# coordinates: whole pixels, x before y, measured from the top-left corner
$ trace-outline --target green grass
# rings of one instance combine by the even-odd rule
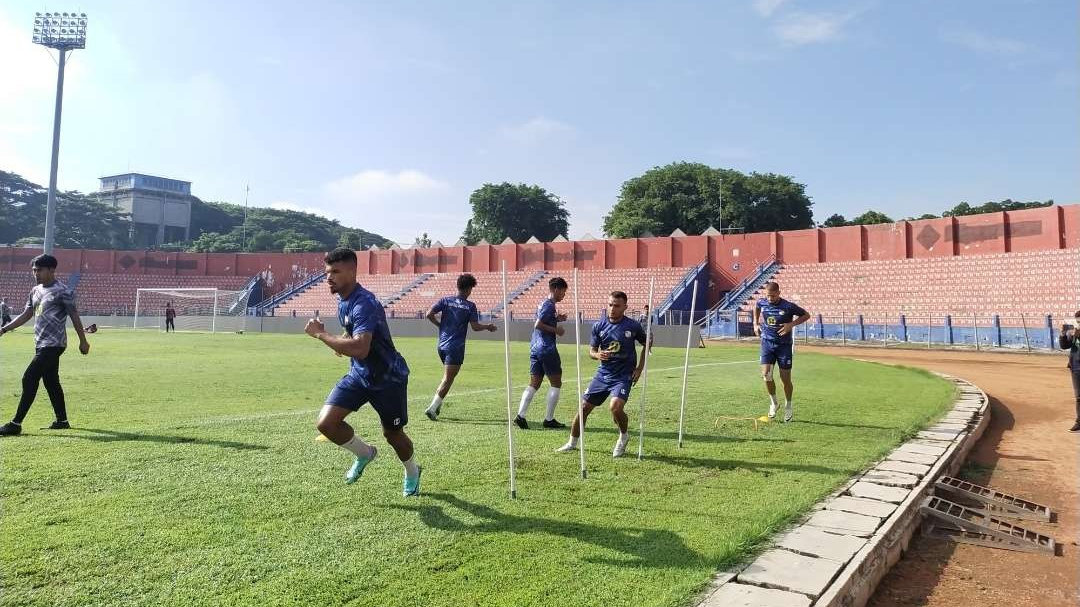
[[[954,391],[950,384],[924,372],[801,353],[796,362],[796,423],[754,426],[749,420],[719,420],[719,416],[759,417],[767,408],[753,347],[731,346],[692,351],[690,372],[685,447],[676,449],[682,350],[657,349],[651,363],[644,461],[610,458],[616,432],[607,411],[594,412],[586,438],[590,478],[579,479],[577,456],[552,452],[567,439],[564,431],[516,431],[518,500],[508,499],[504,378],[501,342],[471,342],[463,371],[436,424],[422,417],[441,372],[431,339],[397,340],[411,367],[409,431],[425,471],[421,498],[400,497],[402,468],[387,446],[355,486],[341,480],[351,458],[335,445],[315,441],[314,414],[347,363],[306,336],[136,333],[106,330],[93,337],[93,352],[85,358],[71,348],[61,362],[73,431],[37,431],[52,419],[47,397],[42,389],[21,437],[0,439],[3,517],[0,523],[0,605],[442,605],[675,606],[687,603],[717,569],[746,558],[761,541],[944,410]],[[11,415],[18,397],[20,372],[33,353],[29,330],[3,337],[0,415]],[[574,408],[572,347],[562,349],[567,380],[558,416],[568,422]],[[350,418],[362,436],[385,448],[374,412],[366,407]],[[527,344],[513,343],[514,407],[526,378]],[[631,453],[636,452],[640,385],[631,396]],[[543,410],[542,394],[534,401],[531,417],[538,420]]]

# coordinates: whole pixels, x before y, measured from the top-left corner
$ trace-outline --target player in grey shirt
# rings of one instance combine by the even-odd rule
[[[25,310],[11,322],[0,327],[0,336],[26,323],[37,312],[34,330],[36,352],[22,378],[22,393],[15,416],[12,421],[0,427],[0,436],[11,436],[21,434],[22,423],[36,396],[39,382],[44,383],[57,419],[47,429],[66,429],[70,427],[67,417],[64,393],[59,380],[59,360],[67,346],[66,321],[69,316],[80,340],[79,351],[84,355],[88,353],[90,348],[81,320],[76,309],[71,291],[55,278],[57,259],[51,255],[43,254],[32,259],[32,270],[38,284],[31,290]]]

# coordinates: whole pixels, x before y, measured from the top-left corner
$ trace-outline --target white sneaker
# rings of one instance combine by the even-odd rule
[[[429,406],[425,411],[425,415],[432,421],[437,421],[441,406]]]
[[[790,403],[785,406],[785,414],[784,421],[785,423],[793,421],[793,407]]]
[[[628,438],[625,440],[621,438],[617,440],[617,441],[613,449],[613,457],[617,458],[623,456],[625,453],[626,447],[628,442]]]
[[[564,445],[556,449],[555,452],[564,453],[576,451],[579,447],[571,442],[569,442]]]
[[[768,417],[771,421],[771,419],[775,418],[777,411],[777,406],[775,403],[771,403],[769,409],[768,413]]]

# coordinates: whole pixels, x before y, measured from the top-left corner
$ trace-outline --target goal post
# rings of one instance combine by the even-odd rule
[[[242,332],[246,328],[247,306],[250,290],[225,290],[214,288],[138,288],[136,292],[135,313],[133,324],[134,329],[145,329],[166,330],[166,306],[175,310],[174,326],[177,331]]]

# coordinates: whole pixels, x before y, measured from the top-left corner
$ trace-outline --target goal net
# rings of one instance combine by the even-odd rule
[[[170,307],[175,310],[174,327],[179,331],[242,332],[246,327],[247,306],[250,290],[233,291],[210,288],[137,288],[134,328],[166,331],[166,308]]]

